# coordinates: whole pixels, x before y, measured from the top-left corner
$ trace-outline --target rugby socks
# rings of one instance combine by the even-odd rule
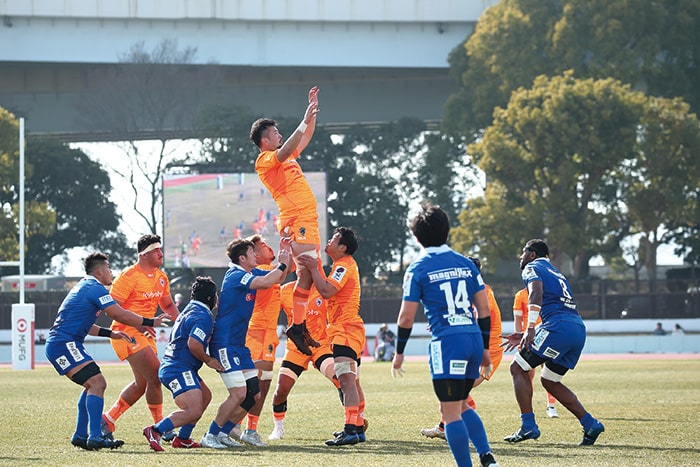
[[[257,431],[257,428],[259,420],[259,416],[248,414],[248,418],[247,423],[246,430],[251,431]]]
[[[167,417],[165,418],[153,425],[153,429],[158,433],[161,434],[167,433],[172,430],[174,429],[174,425],[171,420]]]
[[[179,430],[178,435],[179,438],[186,440],[190,439],[193,431],[195,427],[195,424],[191,423],[183,425]]]
[[[86,402],[87,394],[87,390],[83,390],[80,395],[78,399],[77,407],[77,411],[76,430],[75,435],[79,437],[88,438],[88,430],[89,416],[87,407]]]
[[[547,397],[548,407],[554,407],[557,399],[548,392],[546,392]]]
[[[359,410],[359,406],[346,406],[345,409],[345,429],[346,433],[355,433],[358,422]]]
[[[111,408],[105,415],[110,422],[114,423],[132,406],[126,402],[120,395],[115,404]]]
[[[530,413],[521,414],[521,419],[522,429],[525,431],[529,431],[535,428],[537,425],[535,421],[535,416],[534,412],[530,412]]]
[[[104,399],[99,396],[88,394],[85,400],[85,405],[89,420],[89,430],[91,437],[98,438],[102,438],[102,430],[101,426],[102,418],[102,411],[104,407]]]
[[[480,456],[490,452],[490,448],[483,423],[476,411],[472,410],[468,410],[462,413],[462,418],[468,431],[468,435],[476,450]]]
[[[276,421],[283,421],[286,415],[287,405],[286,401],[280,404],[273,404],[273,419]]]
[[[293,292],[293,304],[292,308],[293,314],[293,324],[295,325],[300,324],[304,322],[306,318],[307,304],[309,296],[310,291],[302,288],[297,285],[295,285]]]
[[[208,432],[214,435],[218,435],[221,431],[222,433],[222,427],[221,427],[214,421],[213,421],[210,426]]]
[[[585,431],[587,431],[592,428],[596,423],[597,421],[590,413],[586,412],[586,413],[579,421]]]
[[[361,400],[358,407],[358,412],[356,424],[357,428],[357,432],[359,433],[363,432],[364,428],[364,424],[365,402],[364,400]]]
[[[469,395],[467,399],[467,405],[473,409],[474,410],[476,410],[477,407],[475,402],[471,395]]]
[[[147,404],[150,412],[152,416],[154,423],[156,423],[160,422],[163,418],[163,416],[162,403],[158,404]]]
[[[460,419],[445,425],[445,433],[448,444],[458,466],[471,466],[471,464],[469,449],[469,434],[466,426],[463,420]]]
[[[231,433],[231,432],[237,424],[231,421],[227,421],[219,430],[227,435]]]

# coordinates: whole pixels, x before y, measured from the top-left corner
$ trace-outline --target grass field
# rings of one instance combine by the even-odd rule
[[[166,445],[166,453],[157,454],[150,451],[140,431],[150,420],[144,401],[140,401],[119,420],[116,435],[127,443],[119,450],[90,452],[71,447],[69,440],[74,429],[75,409],[79,388],[46,365],[27,373],[0,367],[0,392],[4,401],[0,406],[0,464],[5,465],[237,465],[300,465],[425,466],[454,465],[445,441],[422,438],[420,428],[434,425],[438,418],[436,400],[433,394],[426,363],[414,361],[406,364],[406,376],[400,380],[391,380],[388,363],[365,362],[362,366],[362,378],[367,400],[366,415],[370,422],[366,444],[329,449],[322,443],[333,431],[341,427],[343,414],[335,389],[315,371],[304,374],[290,396],[285,438],[266,448],[245,447],[237,450],[217,451],[207,449],[175,450]],[[544,416],[545,396],[540,385],[536,389],[537,418],[542,432],[540,440],[511,445],[501,439],[518,428],[519,418],[506,361],[491,381],[474,390],[479,412],[485,424],[494,453],[501,466],[700,465],[700,359],[656,359],[626,360],[585,360],[565,380],[577,393],[588,410],[605,423],[606,429],[594,447],[578,447],[582,431],[575,418],[559,406],[560,419],[549,419]],[[199,438],[207,428],[225,392],[219,376],[205,368],[201,374],[214,391],[214,401],[195,430],[194,437]],[[106,403],[110,405],[131,376],[127,366],[107,364],[102,367],[108,382]],[[269,397],[258,428],[265,439],[272,427]],[[164,390],[166,412],[174,407],[169,393]]]

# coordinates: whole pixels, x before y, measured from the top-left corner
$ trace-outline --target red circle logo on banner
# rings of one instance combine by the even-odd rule
[[[20,332],[25,332],[27,329],[27,321],[23,318],[22,318],[17,321],[17,330]]]

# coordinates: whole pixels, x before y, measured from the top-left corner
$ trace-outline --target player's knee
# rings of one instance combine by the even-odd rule
[[[334,370],[337,377],[340,378],[344,375],[349,374],[354,376],[356,375],[355,362],[349,361],[343,361],[334,363]]]
[[[246,384],[246,396],[240,406],[248,412],[255,404],[257,400],[259,400],[260,395],[259,381],[257,377],[247,379]]]
[[[555,383],[559,383],[563,379],[565,372],[560,369],[554,370],[545,365],[542,369],[540,376],[543,386],[547,387],[549,382]]]
[[[527,361],[523,357],[520,353],[517,353],[514,358],[513,362],[510,367],[511,375],[515,375],[522,372],[528,372],[533,369]]]

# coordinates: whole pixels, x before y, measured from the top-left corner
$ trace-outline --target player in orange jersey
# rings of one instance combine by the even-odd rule
[[[527,323],[528,315],[528,293],[527,288],[523,288],[515,294],[513,307],[514,323],[514,333],[524,332],[526,326],[523,326],[523,323]],[[546,415],[550,418],[558,418],[558,413],[556,407],[556,399],[550,393],[546,391],[547,403]],[[529,373],[530,377],[533,382],[533,390],[534,388],[534,371]],[[538,318],[536,325],[541,324],[541,318]]]
[[[491,365],[482,368],[481,375],[474,382],[473,388],[478,387],[484,380],[489,381],[496,370],[499,366],[505,349],[501,346],[502,324],[501,312],[492,289],[488,284],[484,284],[486,290],[491,322],[489,340],[489,351],[491,358]],[[444,428],[445,425],[443,419],[435,427],[429,428],[421,429],[421,434],[429,438],[437,438],[446,439]],[[476,410],[476,405],[470,393],[467,399],[467,403],[472,409]],[[479,259],[475,257],[469,256],[469,258],[477,267],[481,271],[482,267]]]
[[[270,192],[280,211],[277,227],[281,236],[292,238],[292,254],[296,258],[303,253],[317,258],[320,247],[320,240],[316,199],[297,161],[300,154],[307,146],[314,133],[318,108],[318,88],[314,86],[308,92],[308,105],[302,122],[284,143],[275,120],[264,118],[256,120],[252,125],[250,132],[250,140],[261,150],[255,164],[255,169],[261,181]],[[304,354],[311,355],[311,348],[320,345],[311,338],[305,326],[306,306],[312,281],[310,273],[297,262],[297,281],[294,290],[294,301],[293,320],[286,334]]]
[[[309,363],[313,362],[314,367],[334,384],[339,391],[342,399],[342,393],[339,382],[335,375],[333,364],[333,355],[327,333],[327,319],[326,302],[312,284],[310,292],[306,321],[308,330],[312,337],[321,344],[318,348],[314,348],[311,356],[301,353],[291,340],[287,340],[285,355],[278,373],[277,385],[273,398],[273,415],[274,429],[267,439],[274,440],[282,439],[284,433],[284,421],[288,407],[287,402],[288,396],[296,382],[303,372],[307,370]],[[294,283],[290,282],[283,285],[280,292],[282,308],[287,315],[288,322],[292,319],[292,298]]]
[[[150,327],[133,327],[114,321],[111,327],[112,331],[123,331],[132,337],[134,343],[112,340],[112,346],[121,361],[125,360],[129,363],[135,379],[122,390],[117,400],[110,410],[103,415],[103,431],[109,437],[114,430],[116,420],[145,394],[147,403],[155,424],[163,418],[162,409],[162,388],[158,376],[160,362],[157,355],[155,330]],[[180,313],[171,297],[168,277],[160,268],[163,264],[163,255],[160,235],[147,234],[140,237],[137,243],[138,259],[137,263],[123,271],[112,284],[110,294],[119,305],[145,318],[155,318],[158,307],[174,321]],[[166,436],[171,440],[175,437],[173,431]]]
[[[307,255],[301,255],[297,259],[300,264],[312,273],[313,283],[321,296],[327,300],[328,324],[327,330],[331,343],[334,361],[334,372],[339,380],[344,397],[343,404],[345,408],[345,425],[342,431],[334,433],[335,438],[326,441],[327,446],[353,445],[365,441],[364,424],[364,415],[365,401],[359,378],[359,367],[366,338],[364,323],[359,313],[360,299],[360,280],[358,268],[353,256],[358,246],[357,238],[351,229],[344,227],[337,227],[326,246],[325,251],[333,261],[328,278],[320,273],[318,259]]]
[[[273,367],[279,339],[277,333],[277,324],[280,312],[280,284],[274,284],[271,288],[258,290],[256,294],[255,302],[248,328],[245,345],[250,350],[252,359],[258,371],[260,396],[248,412],[246,430],[241,434],[240,439],[249,444],[257,446],[266,446],[257,431],[258,422],[273,376]],[[269,271],[273,268],[272,263],[275,259],[274,251],[264,240],[260,235],[253,235],[247,239],[254,244],[254,251],[257,262],[256,268]]]

